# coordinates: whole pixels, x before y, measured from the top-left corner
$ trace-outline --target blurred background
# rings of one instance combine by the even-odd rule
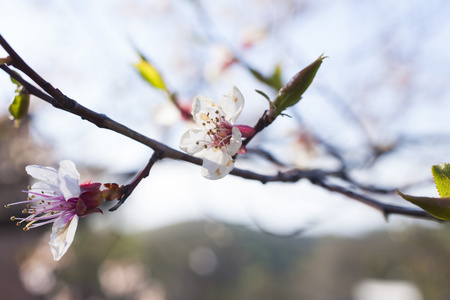
[[[197,1],[193,0],[1,1],[0,33],[34,70],[71,98],[147,136],[178,149],[179,136],[193,124],[183,119],[166,94],[144,82],[134,66],[141,52],[160,72],[169,88],[183,106],[190,107],[193,97],[200,94],[218,101],[235,84],[247,100],[239,123],[253,126],[268,106],[258,89],[273,99],[277,91],[254,76],[255,72],[269,78],[278,68],[284,83],[322,54],[328,55],[302,101],[253,140],[246,156],[240,156],[236,166],[271,175],[281,168],[257,154],[269,153],[288,166],[333,170],[344,167],[356,183],[388,190],[398,188],[411,194],[437,196],[430,172],[431,165],[450,161],[448,153],[450,55],[448,50],[450,38],[449,5],[447,1],[265,0]],[[332,194],[303,181],[293,184],[272,183],[265,185],[229,176],[216,182],[201,178],[199,166],[166,160],[155,165],[150,174],[118,211],[94,215],[81,221],[73,245],[60,262],[53,262],[48,245],[50,226],[24,232],[8,219],[23,209],[0,209],[0,291],[5,299],[395,299],[444,299],[450,297],[448,258],[450,250],[449,225],[397,216],[386,219],[378,211],[343,196]],[[2,205],[24,199],[30,179],[23,170],[29,163],[56,167],[61,159],[74,160],[83,179],[126,184],[148,162],[152,149],[83,121],[32,96],[29,115],[16,130],[8,117],[8,107],[14,96],[15,86],[3,71],[0,75],[0,196]],[[410,206],[393,193],[371,195],[385,203]]]

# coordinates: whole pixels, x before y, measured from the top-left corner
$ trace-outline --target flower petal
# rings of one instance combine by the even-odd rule
[[[193,155],[205,149],[205,145],[206,146],[212,143],[210,136],[206,134],[205,130],[194,129],[190,129],[183,134],[180,141],[180,146],[179,144],[180,149],[184,151],[190,155]]]
[[[226,118],[231,124],[235,124],[234,123],[239,116],[243,108],[244,104],[244,98],[239,89],[234,86],[233,86],[227,95],[223,95],[221,103],[221,107],[226,116]]]
[[[241,137],[242,135],[240,131],[237,127],[233,126],[232,129],[232,136],[230,140],[230,144],[227,147],[227,153],[231,156],[235,155],[240,148],[242,144],[242,140]]]
[[[28,174],[36,179],[37,179],[46,183],[47,183],[58,186],[59,185],[58,174],[56,170],[54,168],[35,165],[30,165],[25,168],[25,169]]]
[[[233,169],[234,165],[234,161],[231,156],[227,152],[226,147],[218,148],[212,147],[205,151],[205,154],[203,159],[203,163],[201,171],[202,175],[203,176],[208,179],[213,179],[211,180],[219,179],[224,177]]]
[[[80,196],[80,186],[79,182],[80,178],[80,175],[76,169],[75,165],[72,161],[68,160],[60,161],[60,167],[58,172],[58,176],[60,181],[60,189],[64,196],[66,200],[76,197]]]
[[[68,222],[64,216],[59,217],[54,223],[52,228],[52,232],[49,244],[55,261],[58,261],[67,251],[73,241],[77,226],[79,217],[75,215]]]
[[[63,195],[59,189],[59,184],[57,185],[51,184],[44,182],[40,181],[33,184],[30,189],[29,192],[34,193],[39,193],[37,194],[56,196],[54,195],[61,196]]]
[[[203,127],[206,122],[210,121],[210,118],[219,117],[225,115],[221,107],[208,98],[203,96],[197,96],[194,100],[192,111],[193,119],[198,125]]]

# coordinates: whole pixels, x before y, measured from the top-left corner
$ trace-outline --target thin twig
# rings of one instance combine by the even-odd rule
[[[114,211],[118,209],[126,200],[131,194],[141,181],[149,175],[151,169],[156,162],[162,158],[162,153],[158,151],[155,151],[152,155],[149,161],[143,170],[133,179],[131,183],[123,187],[124,193],[121,197],[116,205],[109,209],[109,211]]]

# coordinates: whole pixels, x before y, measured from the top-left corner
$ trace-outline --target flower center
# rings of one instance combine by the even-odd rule
[[[210,117],[210,113],[207,113],[204,118],[205,121],[202,124],[205,128],[207,134],[211,140],[211,142],[206,142],[210,145],[205,145],[205,150],[208,146],[211,147],[215,147],[220,149],[223,146],[229,145],[232,135],[232,130],[233,126],[226,120],[224,116],[221,116],[218,110],[215,111],[215,116]],[[200,142],[198,140],[197,144]]]

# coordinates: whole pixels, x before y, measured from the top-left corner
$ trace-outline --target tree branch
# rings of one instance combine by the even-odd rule
[[[98,113],[87,108],[65,95],[46,81],[24,62],[0,34],[0,45],[10,54],[9,64],[20,70],[33,80],[38,86],[42,88],[45,92],[35,87],[5,65],[0,63],[0,68],[23,85],[29,93],[51,104],[55,107],[76,115],[100,128],[108,129],[134,140],[149,147],[155,151],[147,165],[127,187],[125,194],[111,210],[117,210],[140,182],[144,178],[148,176],[150,170],[156,161],[166,158],[179,160],[198,165],[202,165],[202,160],[179,151],[139,133],[111,119],[105,115]],[[229,174],[246,179],[259,181],[264,184],[271,182],[296,182],[302,179],[308,180],[314,184],[332,192],[341,194],[370,206],[382,212],[385,217],[394,214],[433,220],[438,220],[424,211],[400,206],[388,205],[359,193],[354,192],[342,186],[328,184],[326,178],[336,176],[336,172],[327,172],[315,169],[309,170],[294,169],[272,175],[265,175],[246,170],[235,168]],[[256,134],[264,129],[268,124],[264,114],[255,126]],[[247,145],[251,138],[247,138],[242,144]]]

